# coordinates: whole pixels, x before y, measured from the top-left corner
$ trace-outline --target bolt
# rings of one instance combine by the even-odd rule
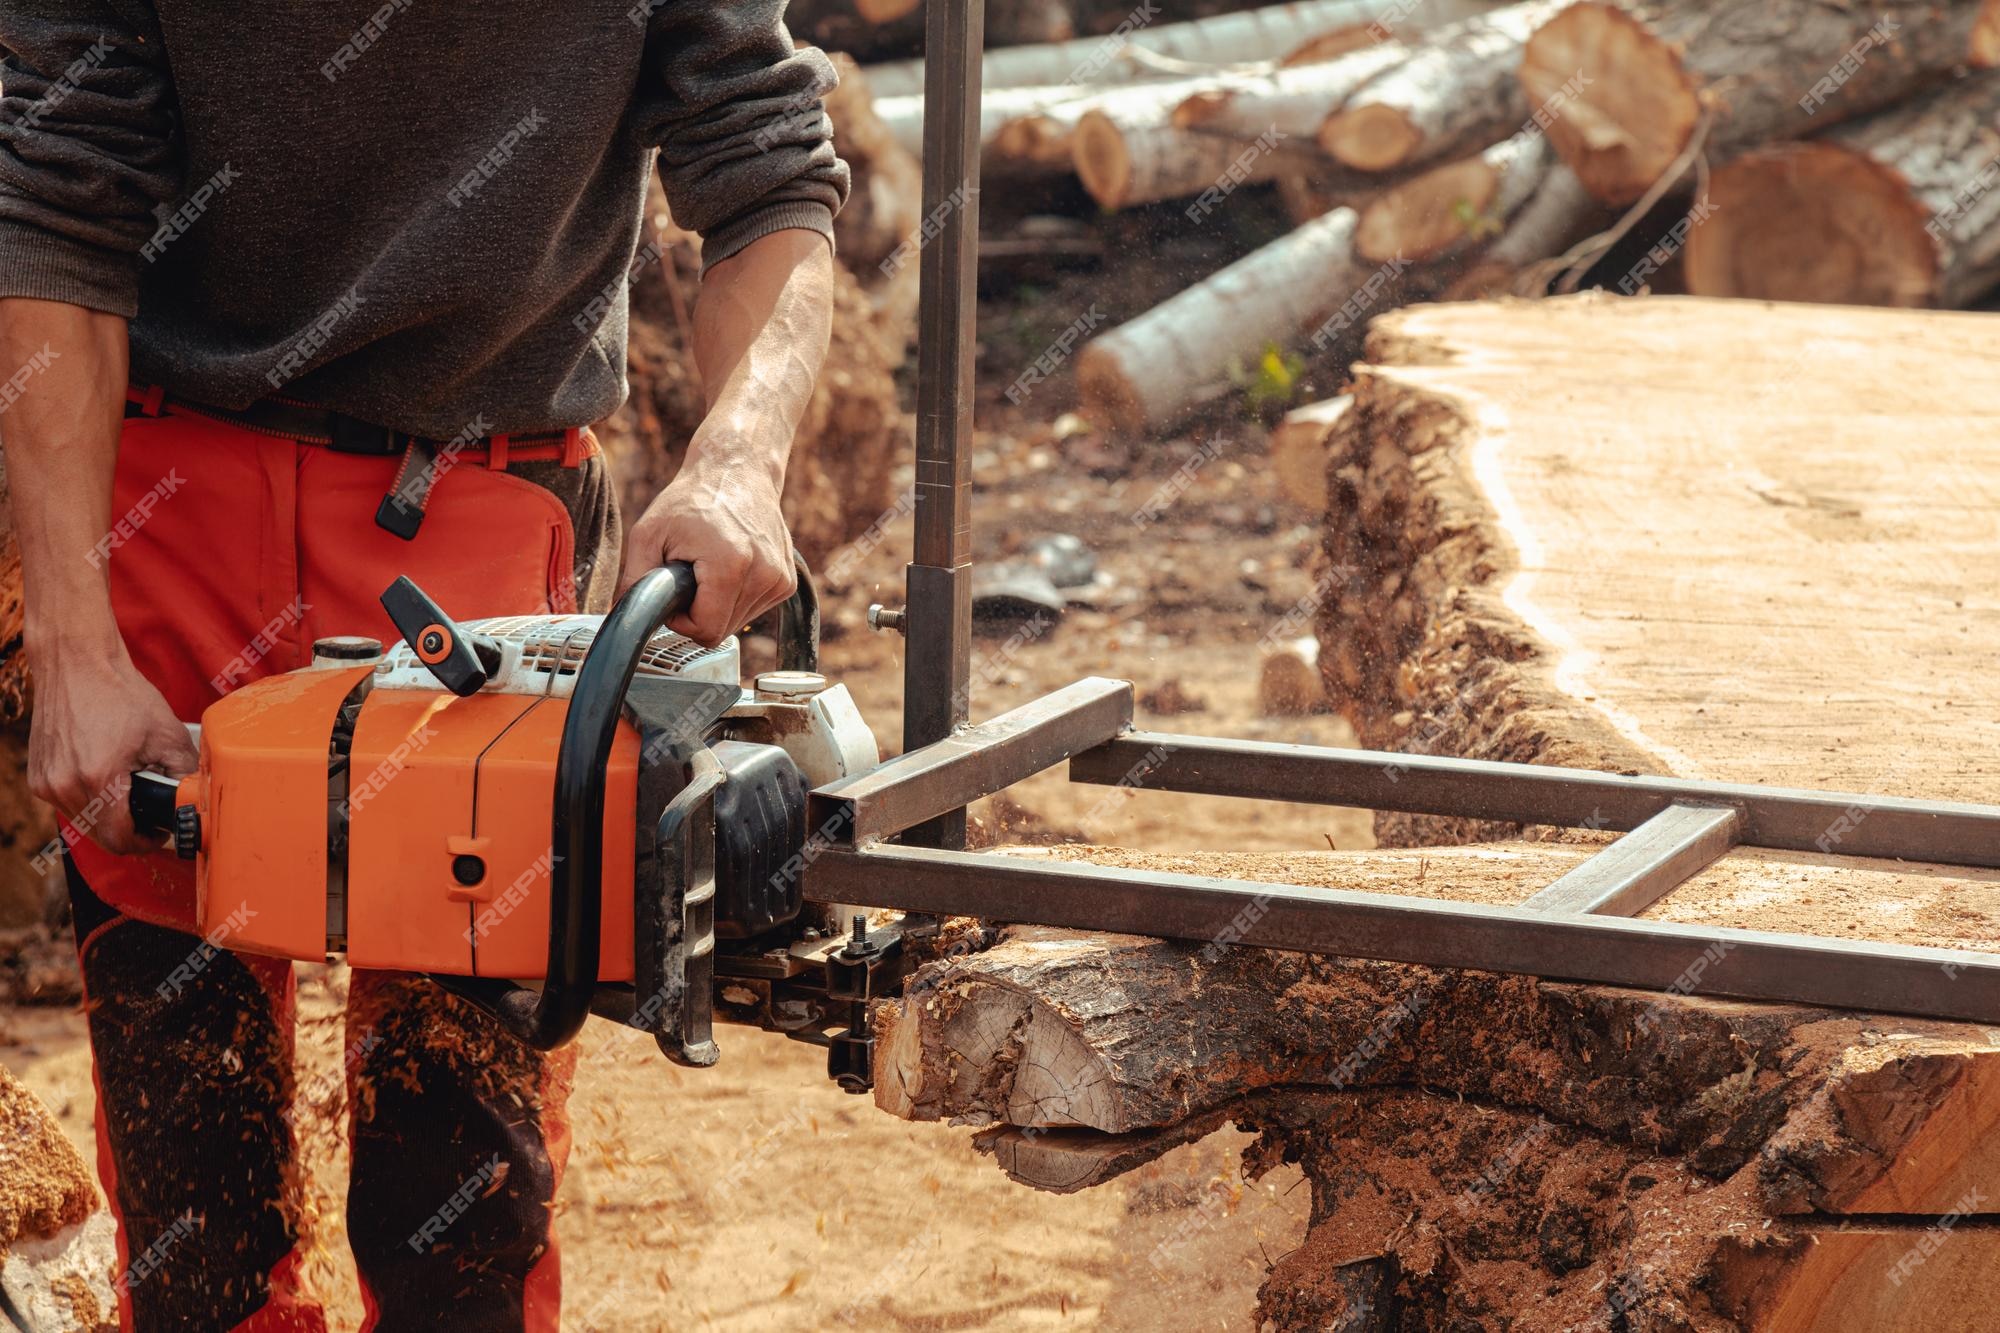
[[[864,914],[857,913],[852,916],[851,927],[851,944],[857,947],[864,946],[866,942],[866,923]]]
[[[878,630],[891,630],[902,633],[906,630],[906,613],[904,609],[887,607],[881,604],[871,604],[867,613],[867,621],[871,628]]]

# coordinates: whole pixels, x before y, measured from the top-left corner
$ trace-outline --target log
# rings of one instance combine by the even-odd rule
[[[1328,498],[1326,475],[1329,442],[1336,424],[1352,405],[1351,396],[1343,395],[1302,406],[1287,413],[1271,432],[1268,449],[1271,468],[1287,500],[1316,514],[1324,513]]]
[[[1357,215],[1341,208],[1282,237],[1148,311],[1087,343],[1078,357],[1078,386],[1085,416],[1122,431],[1137,432],[1166,423],[1227,385],[1232,364],[1252,364],[1269,341],[1288,345],[1374,277],[1371,266],[1357,263],[1351,251]]]
[[[1400,41],[1386,41],[1325,62],[1283,67],[1261,75],[1244,75],[1192,93],[1173,111],[1172,124],[1178,128],[1248,139],[1273,129],[1302,142],[1315,142],[1328,116],[1374,77],[1409,59],[1413,48]]]
[[[1981,73],[1807,143],[1775,145],[1746,154],[1716,172],[1709,193],[1717,212],[1690,232],[1685,255],[1685,279],[1691,294],[1860,305],[1964,307],[2000,283],[2000,115],[2000,74]]]
[[[1089,90],[1069,85],[1038,85],[985,90],[981,100],[981,143],[989,148],[1000,130],[1009,123],[1057,105],[1087,97]],[[923,97],[919,93],[876,97],[874,111],[901,147],[920,159],[923,147]],[[1066,152],[1057,164],[1067,169],[1068,161]]]
[[[1469,158],[1431,170],[1381,193],[1360,207],[1354,248],[1361,257],[1378,263],[1394,259],[1418,262],[1454,258],[1492,243],[1504,233],[1509,222],[1534,197],[1553,163],[1553,154],[1542,135],[1517,135]]]
[[[1560,257],[1578,242],[1612,224],[1612,213],[1597,202],[1567,166],[1557,163],[1546,173],[1533,198],[1520,208],[1497,239],[1442,288],[1443,300],[1461,300],[1509,293],[1525,296],[1544,295]]]
[[[1520,129],[1532,111],[1517,74],[1522,52],[1531,34],[1560,9],[1562,0],[1529,0],[1438,30],[1410,52],[1406,60],[1370,81],[1324,119],[1318,138],[1321,147],[1338,161],[1354,169],[1375,172],[1396,171],[1473,153]]]
[[[1302,716],[1325,711],[1324,686],[1317,667],[1317,642],[1308,637],[1284,642],[1262,650],[1259,668],[1259,710],[1266,716]]]
[[[1529,38],[1519,74],[1529,103],[1545,113],[1556,149],[1598,199],[1618,206],[1634,202],[1682,157],[1707,117],[1705,148],[1713,162],[1773,140],[1798,137],[1901,100],[1963,63],[1988,63],[2000,49],[2000,0],[1902,0],[1870,5],[1801,0],[1719,8],[1702,0],[1664,0],[1625,8],[1588,0],[1563,10]]]
[[[1300,0],[1292,3],[1229,12],[1187,22],[1152,26],[1131,22],[1108,34],[1048,44],[988,50],[982,60],[984,94],[1037,84],[1088,87],[1169,77],[1166,65],[1183,61],[1209,68],[1248,63],[1275,62],[1295,54],[1328,32],[1372,22],[1389,10],[1402,8],[1392,0]],[[924,86],[922,59],[873,64],[865,71],[880,97],[920,95]],[[1478,10],[1489,6],[1478,0],[1427,0],[1422,9]]]
[[[1859,1329],[1980,1325],[1964,1294],[2000,1231],[2000,1041],[1983,1026],[1500,975],[1014,927],[989,951],[924,966],[879,1018],[882,1106],[911,1118],[1139,1136],[1226,1117],[1259,1134],[1245,1168],[1297,1161],[1314,1190],[1306,1244],[1275,1266],[1252,1322],[1316,1328],[1354,1264],[1370,1265],[1391,1327]],[[1318,611],[1322,663],[1368,744],[1484,757],[1971,801],[2000,788],[2000,612],[1981,573],[2000,539],[2000,448],[1979,425],[2000,409],[1993,322],[1964,314],[1589,296],[1422,307],[1378,318],[1332,445],[1324,557],[1351,574]],[[1732,852],[1646,911],[1652,919],[1959,948],[2000,950],[2000,895],[1990,872],[1844,859],[1832,826],[1828,854]],[[1062,860],[1494,903],[1521,903],[1595,849],[1520,831],[1381,819],[1378,851],[1163,854],[1089,846],[1047,849]],[[1947,404],[1911,385],[1952,383]]]
[[[1081,184],[1100,206],[1111,210],[1199,195],[1214,187],[1264,181],[1315,164],[1318,155],[1289,142],[1290,136],[1275,124],[1246,139],[1182,129],[1165,122],[1121,116],[1115,106],[1095,105],[1082,114],[1071,137],[1073,165]]]

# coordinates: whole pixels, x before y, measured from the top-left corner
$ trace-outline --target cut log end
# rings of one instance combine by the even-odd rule
[[[1076,375],[1078,396],[1086,418],[1119,433],[1136,434],[1146,429],[1147,417],[1140,394],[1115,351],[1090,344],[1078,355]]]
[[[1132,158],[1123,134],[1114,120],[1093,110],[1081,119],[1073,136],[1073,157],[1077,173],[1087,192],[1103,207],[1113,209],[1121,207],[1129,197],[1133,170]]]
[[[1328,61],[1350,53],[1377,45],[1381,40],[1372,24],[1350,24],[1317,35],[1290,51],[1279,63],[1280,68]]]
[[[1498,226],[1487,217],[1500,183],[1500,174],[1483,158],[1471,158],[1431,171],[1382,194],[1362,209],[1356,231],[1356,251],[1362,258],[1379,263],[1393,260],[1420,261],[1442,252],[1468,238],[1477,228]]]
[[[1386,172],[1403,165],[1423,144],[1423,135],[1407,114],[1397,108],[1376,104],[1363,104],[1336,112],[1323,125],[1319,135],[1319,143],[1323,150],[1340,162],[1354,169],[1369,172]]]
[[[1594,196],[1613,205],[1633,202],[1657,181],[1685,148],[1700,121],[1701,104],[1697,88],[1674,48],[1629,14],[1608,4],[1592,2],[1568,7],[1536,32],[1526,45],[1520,76],[1530,105],[1548,110],[1547,132],[1556,149]]]
[[[1939,279],[1937,249],[1926,228],[1929,218],[1899,174],[1862,154],[1830,143],[1806,143],[1763,149],[1717,171],[1709,192],[1716,211],[1690,232],[1684,260],[1689,291],[1702,295],[1857,305],[1922,306],[1932,303]]]
[[[1970,62],[1976,66],[1986,68],[2000,66],[2000,0],[1987,0],[1975,23],[1972,34]]]

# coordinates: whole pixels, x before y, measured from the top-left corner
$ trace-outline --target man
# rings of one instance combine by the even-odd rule
[[[322,1329],[322,1312],[301,1286],[292,1120],[326,1091],[292,1086],[292,967],[193,937],[188,867],[142,843],[124,812],[128,770],[190,771],[196,759],[183,726],[223,691],[306,662],[316,636],[393,633],[374,598],[407,572],[456,616],[605,607],[612,589],[670,557],[694,561],[700,595],[674,628],[713,643],[791,591],[779,495],[788,447],[829,339],[831,219],[849,186],[819,103],[834,75],[819,52],[794,50],[776,0],[567,0],[561,4],[351,0],[0,0],[0,424],[26,589],[26,648],[37,685],[29,783],[69,819],[70,879],[97,1071],[100,1175],[121,1224],[121,1315],[133,1329]],[[559,1284],[550,1207],[569,1142],[562,1111],[572,1062],[533,1054],[422,978],[356,972],[346,1017],[352,1163],[348,1225],[372,1328],[556,1330]],[[704,235],[705,279],[693,339],[710,409],[675,480],[632,525],[618,563],[610,485],[587,427],[622,401],[627,281],[654,156],[677,222]]]

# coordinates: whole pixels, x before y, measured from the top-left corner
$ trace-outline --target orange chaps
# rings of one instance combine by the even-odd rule
[[[568,611],[616,571],[598,552],[617,520],[594,440],[559,461],[462,451],[440,467],[414,540],[384,531],[374,518],[401,460],[302,444],[194,415],[129,415],[120,444],[111,530],[92,557],[108,566],[115,613],[132,658],[182,720],[194,721],[220,693],[308,662],[314,639],[336,633],[396,637],[376,598],[397,575],[409,574],[456,617]],[[299,1087],[293,1068],[294,976],[290,961],[237,954],[194,935],[192,866],[167,853],[120,859],[89,843],[86,811],[64,833],[97,1084],[100,1178],[119,1221],[121,1321],[124,1329],[324,1330],[325,1314],[301,1284],[301,1190],[293,1124],[340,1105],[339,1078],[330,1072]],[[558,1330],[559,1268],[550,1217],[569,1142],[565,1110],[574,1052],[543,1056],[523,1048],[478,1011],[418,976],[352,972],[343,1045],[351,1170],[346,1221],[371,1329]]]

